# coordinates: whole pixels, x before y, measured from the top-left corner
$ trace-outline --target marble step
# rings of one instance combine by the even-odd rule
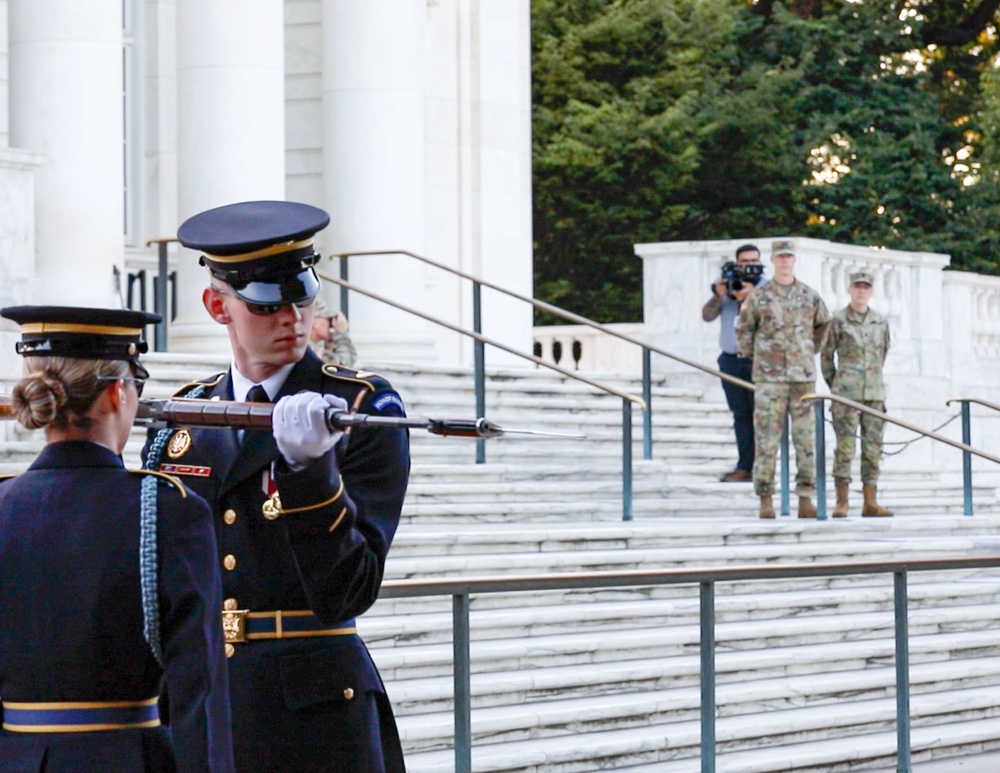
[[[697,652],[699,637],[696,625],[619,628],[611,630],[527,635],[525,628],[505,632],[506,638],[482,638],[473,615],[473,669],[478,675],[533,669],[568,667],[588,668],[595,663],[650,660]],[[772,648],[829,645],[826,659],[855,658],[859,640],[881,642],[870,647],[891,646],[894,622],[890,611],[854,613],[848,617],[832,614],[783,620],[723,622],[716,628],[720,651],[762,651],[770,658]],[[955,637],[941,636],[927,643],[940,658],[940,652],[966,651],[976,655],[1000,655],[1000,645],[994,608],[971,605],[910,610],[911,637],[956,633]],[[453,654],[449,635],[441,631],[424,633],[416,629],[383,645],[368,636],[369,620],[362,616],[358,630],[371,644],[372,654],[385,679],[398,687],[403,680],[442,677],[451,678]],[[433,633],[438,641],[421,643]],[[597,678],[601,670],[597,667],[590,677]],[[798,667],[794,660],[784,665]]]
[[[850,529],[826,528],[842,522],[836,519],[824,524],[805,519],[708,519],[697,517],[574,525],[572,530],[560,525],[533,523],[518,524],[516,528],[500,524],[468,524],[458,531],[449,525],[429,524],[420,527],[406,526],[397,532],[389,557],[390,577],[394,559],[418,555],[543,553],[552,551],[621,550],[635,551],[650,548],[684,549],[697,546],[722,547],[762,544],[778,546],[788,543],[810,543],[819,546],[831,541],[863,539],[867,541],[931,537],[965,537],[976,540],[1000,535],[1000,517],[992,515],[970,517],[921,515],[909,517],[879,518],[847,518]]]
[[[852,747],[871,733],[888,734],[894,728],[895,706],[893,698],[857,701],[837,707],[823,705],[721,719],[717,724],[717,747],[730,771],[771,773],[805,769],[800,762],[816,765],[798,752],[803,745],[826,744],[835,739],[841,739],[840,759],[859,759]],[[478,772],[523,772],[543,770],[553,773],[579,773],[606,769],[629,770],[629,766],[659,764],[655,769],[664,773],[686,770],[699,756],[700,726],[696,720],[665,725],[609,730],[546,738],[528,738],[515,743],[482,744],[473,746],[473,768]],[[995,731],[1000,724],[1000,692],[991,688],[976,688],[911,696],[911,711],[916,738],[925,741],[931,733],[941,733],[941,726],[982,722]],[[448,769],[454,757],[451,750],[407,754],[407,769],[413,773]],[[745,759],[757,759],[753,768],[739,761],[746,751]]]
[[[541,692],[524,694],[520,702],[472,709],[472,743],[479,745],[639,727],[697,721],[700,716],[700,687],[666,684],[657,689],[624,682],[605,694],[576,697],[569,695],[550,696]],[[720,725],[733,718],[778,711],[792,711],[809,707],[828,706],[832,712],[857,702],[891,698],[895,695],[895,669],[891,666],[861,670],[767,678],[717,684],[717,721]],[[1000,658],[979,658],[972,661],[920,663],[911,668],[911,696],[963,691],[965,700],[958,701],[963,712],[973,706],[972,694],[979,703],[986,688],[994,692],[990,700],[1000,702]],[[450,704],[432,712],[425,704],[420,713],[407,713],[407,703],[394,700],[402,739],[410,753],[450,747],[453,719]]]
[[[423,558],[390,557],[390,576],[398,578],[428,579],[434,577],[478,576],[583,571],[590,572],[645,568],[665,568],[689,566],[719,567],[753,563],[799,563],[882,560],[904,556],[915,559],[955,555],[987,554],[997,550],[997,537],[986,536],[973,538],[955,537],[930,540],[919,539],[873,540],[835,540],[821,547],[809,544],[784,544],[778,556],[772,544],[752,544],[736,546],[712,545],[688,547],[682,552],[671,548],[651,548],[641,552],[617,550],[572,550],[518,555],[515,560],[508,554],[443,555],[429,561]],[[849,528],[851,520],[814,522],[816,528]]]
[[[721,649],[716,653],[718,711],[722,714],[733,714],[744,701],[772,702],[776,705],[800,705],[821,694],[820,684],[842,682],[845,689],[873,689],[890,683],[894,666],[894,644],[891,637],[824,644],[815,643],[740,650]],[[699,660],[696,646],[681,654],[667,654],[630,660],[597,660],[569,665],[474,673],[471,682],[475,710],[661,690],[682,691],[699,689]],[[912,636],[911,643],[911,666],[916,680],[928,691],[937,683],[945,690],[960,685],[993,684],[1000,676],[1000,649],[994,640],[997,628],[987,628],[977,631]],[[450,673],[435,677],[394,678],[387,682],[398,714],[407,716],[451,711],[453,691]],[[800,677],[806,679],[792,691],[785,691],[783,680]],[[444,721],[444,735],[450,731],[449,723]],[[692,706],[700,706],[694,694]],[[373,649],[376,658],[385,654]]]
[[[896,756],[897,734],[893,730],[854,736],[849,739],[835,739],[793,744],[780,748],[770,747],[718,755],[716,761],[716,773],[829,773],[833,771],[866,771],[882,773],[894,773],[898,770]],[[982,754],[1000,747],[1000,720],[990,718],[917,727],[911,731],[911,758],[917,772],[927,769],[946,773],[993,773],[995,769],[989,760],[997,755]],[[701,769],[698,759],[688,758],[614,767],[626,773],[700,773]]]

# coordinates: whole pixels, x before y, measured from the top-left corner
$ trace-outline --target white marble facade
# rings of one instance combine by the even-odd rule
[[[318,240],[323,252],[404,249],[531,295],[530,0],[148,0],[0,0],[0,201],[5,202],[0,274],[18,279],[3,286],[3,302],[103,305],[139,304],[144,270],[146,306],[151,308],[157,260],[148,240],[173,236],[180,221],[197,211],[238,200],[268,198],[304,201],[330,210],[333,224]],[[349,302],[353,336],[366,359],[467,365],[473,361],[470,340],[354,295]],[[463,327],[472,328],[472,288],[447,274],[400,257],[354,258],[349,278],[364,287]],[[171,350],[221,352],[227,345],[221,328],[209,322],[199,302],[205,276],[194,255],[170,245],[177,317],[171,325]],[[531,347],[531,309],[485,291],[482,315],[491,335],[523,351]],[[509,356],[490,348],[489,364],[513,364]],[[339,288],[327,288],[330,306],[338,306]],[[325,260],[320,270],[337,276],[339,266]]]

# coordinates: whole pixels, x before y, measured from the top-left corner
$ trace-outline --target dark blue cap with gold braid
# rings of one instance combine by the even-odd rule
[[[136,310],[49,306],[17,306],[0,309],[0,315],[21,325],[22,340],[16,344],[16,351],[23,356],[53,356],[79,359],[122,360],[138,364],[138,356],[149,349],[143,335],[145,326],[162,321],[159,315]]]
[[[324,210],[303,203],[275,201],[251,201],[226,205],[194,215],[179,227],[177,237],[183,246],[202,251],[201,263],[217,278],[227,283],[239,298],[250,303],[263,305],[297,303],[310,300],[319,293],[320,283],[312,267],[320,258],[313,246],[313,236],[329,224],[330,217]]]

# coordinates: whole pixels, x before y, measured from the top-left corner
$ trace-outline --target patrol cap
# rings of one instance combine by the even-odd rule
[[[795,255],[795,249],[792,241],[784,240],[780,240],[772,242],[771,253],[772,256],[783,254],[788,254]]]
[[[327,308],[325,303],[321,298],[317,298],[314,304],[313,317],[316,318],[328,318],[332,319],[333,315]]]
[[[313,236],[329,224],[330,217],[324,210],[304,203],[276,201],[252,201],[232,204],[205,211],[189,218],[178,229],[178,240],[186,247],[202,251],[201,264],[209,268],[213,276],[227,283],[238,297],[251,304],[270,305],[308,302],[319,293],[320,283],[313,267],[320,257],[313,247]]]
[[[53,306],[17,306],[0,309],[0,315],[20,325],[22,338],[16,345],[16,351],[23,356],[52,356],[79,359],[120,360],[132,363],[139,377],[147,378],[148,374],[138,361],[139,355],[148,351],[148,344],[143,338],[144,326],[162,321],[160,315],[135,310]]]
[[[849,280],[851,285],[862,283],[865,283],[871,286],[874,285],[872,273],[865,271],[860,271],[849,274]]]

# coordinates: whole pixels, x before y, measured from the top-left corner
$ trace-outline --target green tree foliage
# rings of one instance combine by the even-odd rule
[[[534,178],[536,295],[602,321],[641,320],[641,265],[631,248],[637,242],[756,237],[765,234],[797,234],[850,243],[951,253],[954,266],[996,272],[1000,218],[1000,88],[994,20],[1000,0],[975,3],[961,0],[854,0],[533,0]]]

